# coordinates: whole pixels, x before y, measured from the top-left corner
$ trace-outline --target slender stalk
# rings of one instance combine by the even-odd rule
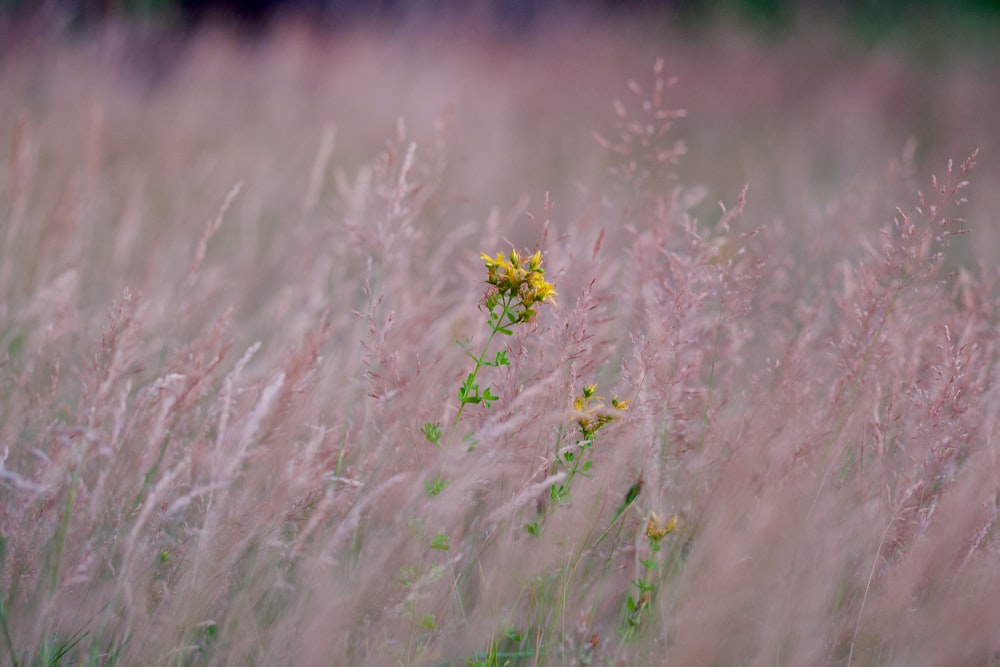
[[[79,478],[79,469],[74,471],[67,496],[63,514],[55,537],[54,554],[51,561],[49,573],[50,577],[50,591],[54,593],[58,587],[60,567],[69,528],[71,514],[75,500]]]
[[[456,605],[461,617],[463,624],[467,622],[466,614],[459,589],[459,578],[456,573],[451,560],[445,552],[445,558],[451,578],[452,587],[452,591],[455,598]]]
[[[499,326],[492,327],[491,332],[478,356],[473,357],[475,364],[474,368],[471,374],[474,381],[480,369],[484,364],[485,355],[492,341],[499,330]],[[460,419],[465,407],[470,401],[462,401],[453,421],[449,434],[449,439],[453,438]]]
[[[469,354],[475,364],[473,369],[466,381],[466,386],[472,386],[478,377],[478,372],[483,366],[490,365],[486,360],[486,354],[495,336],[501,332],[509,333],[505,327],[517,321],[511,310],[514,297],[509,295],[504,295],[490,313],[490,333],[478,355]],[[477,394],[472,400],[460,395],[460,405],[449,431],[449,440],[453,439],[466,404],[481,402],[482,397]],[[494,313],[497,306],[502,310],[499,314]],[[504,319],[510,319],[511,321],[504,325]]]

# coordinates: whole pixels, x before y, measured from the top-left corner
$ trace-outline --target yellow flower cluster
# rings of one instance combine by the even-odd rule
[[[556,292],[553,285],[545,280],[540,250],[529,257],[522,257],[517,251],[512,249],[508,258],[499,252],[495,258],[481,252],[481,258],[485,263],[488,274],[487,282],[493,287],[487,294],[485,301],[490,309],[503,299],[518,299],[519,305],[513,312],[513,323],[530,321],[535,316],[534,305],[541,302],[555,303]]]
[[[599,428],[619,417],[615,413],[606,411],[602,397],[596,395],[597,388],[595,384],[583,386],[581,395],[574,399],[574,408],[578,415],[576,420],[585,436],[590,438]],[[629,407],[629,401],[612,398],[612,405],[615,411],[626,411]]]
[[[676,514],[671,516],[665,520],[658,516],[656,512],[651,512],[647,520],[645,530],[645,534],[647,538],[654,542],[659,542],[668,534],[676,529],[678,522],[678,518]]]

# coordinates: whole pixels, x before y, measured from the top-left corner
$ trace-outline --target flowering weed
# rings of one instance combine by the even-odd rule
[[[494,259],[482,252],[488,275],[487,281],[490,286],[482,300],[482,305],[488,312],[489,335],[478,355],[466,352],[474,361],[474,368],[466,377],[458,391],[460,405],[452,426],[452,432],[456,428],[466,405],[483,403],[488,409],[498,397],[490,392],[489,386],[481,394],[477,380],[479,371],[483,366],[498,368],[511,365],[506,350],[498,351],[493,360],[488,360],[486,356],[492,341],[498,333],[508,336],[514,335],[511,326],[531,322],[534,317],[537,304],[548,302],[553,304],[557,295],[553,285],[545,280],[540,250],[525,259],[515,250],[511,250],[509,259],[500,254]]]

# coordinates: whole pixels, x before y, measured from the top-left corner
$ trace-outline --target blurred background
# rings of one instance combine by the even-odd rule
[[[895,39],[922,31],[954,35],[953,30],[959,30],[962,40],[987,44],[996,39],[1000,13],[1000,0],[757,0],[0,0],[0,12],[5,20],[32,21],[56,28],[86,28],[110,19],[159,23],[188,28],[207,22],[231,24],[250,31],[262,30],[275,20],[301,16],[328,29],[342,29],[363,21],[390,24],[421,22],[443,17],[484,22],[508,29],[528,30],[570,13],[611,20],[638,15],[677,22],[694,29],[722,20],[733,21],[773,33],[791,29],[804,18],[838,22],[856,38],[869,43]]]
[[[668,138],[684,142],[683,158],[670,167],[675,181],[705,194],[693,211],[703,220],[715,220],[719,201],[730,201],[748,183],[753,216],[764,225],[786,225],[814,242],[843,243],[830,221],[847,200],[862,201],[905,151],[913,160],[915,184],[923,188],[948,165],[980,150],[973,201],[966,211],[977,240],[962,251],[992,258],[1000,247],[1000,225],[993,224],[1000,198],[1000,143],[1000,0],[206,0],[0,0],[0,151],[9,151],[25,118],[53,143],[55,183],[73,179],[74,150],[88,166],[86,136],[102,138],[104,166],[147,177],[163,200],[161,222],[205,215],[238,177],[255,193],[262,223],[278,225],[296,205],[321,138],[336,128],[334,163],[348,175],[379,153],[404,119],[408,137],[440,160],[440,220],[485,220],[493,206],[517,208],[523,197],[537,203],[550,193],[566,220],[588,215],[601,201],[614,160],[593,138],[615,131],[617,100],[636,101],[628,81],[648,81],[654,60],[663,57],[667,76],[677,81],[663,100],[667,108],[687,110]],[[337,184],[324,184],[318,211],[334,215]],[[885,202],[887,217],[908,198]],[[191,184],[191,164],[206,171]],[[109,207],[122,195],[110,189]]]

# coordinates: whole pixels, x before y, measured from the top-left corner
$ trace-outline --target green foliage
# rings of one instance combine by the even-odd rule
[[[440,441],[442,433],[440,425],[440,422],[428,422],[421,428],[421,432],[429,442],[440,447],[441,443]]]
[[[425,481],[425,491],[428,497],[434,497],[440,494],[448,486],[449,482],[440,476],[436,476],[435,478]]]
[[[450,549],[449,537],[446,534],[440,533],[433,537],[430,546],[431,549],[446,551]]]

